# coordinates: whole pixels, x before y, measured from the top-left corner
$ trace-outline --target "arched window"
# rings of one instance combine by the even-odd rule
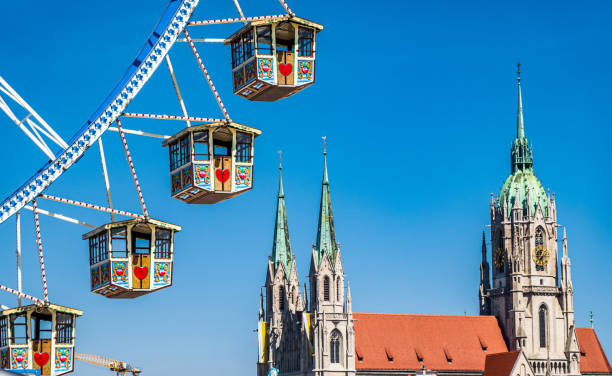
[[[284,310],[285,306],[285,290],[284,286],[279,286],[279,310]]]
[[[535,243],[536,251],[538,247],[544,247],[544,231],[542,227],[538,227],[536,230],[535,241]],[[539,271],[544,271],[544,266],[542,265],[537,265],[536,263],[536,270]]]
[[[541,305],[539,311],[539,326],[540,346],[541,348],[545,348],[547,344],[547,332],[546,328],[547,314],[547,308],[543,305]]]
[[[294,286],[292,287],[291,298],[292,304],[296,305],[297,303],[297,297],[298,295],[296,291],[296,287]]]
[[[338,330],[334,330],[331,335],[330,340],[330,362],[333,363],[340,363],[340,353],[341,335],[339,331]]]
[[[341,290],[342,290],[341,286],[341,282],[340,277],[337,277],[336,284],[336,301],[339,302],[341,301]]]
[[[324,279],[324,301],[329,301],[330,299],[330,280],[328,276],[325,276]]]

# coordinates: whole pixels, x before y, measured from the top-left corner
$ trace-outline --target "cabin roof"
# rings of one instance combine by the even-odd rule
[[[162,142],[162,146],[166,147],[168,144],[173,142],[187,133],[201,130],[205,129],[214,128],[227,127],[251,133],[255,135],[255,137],[261,135],[261,130],[241,124],[233,122],[231,122],[228,124],[224,122],[213,122],[209,123],[205,123],[185,128],[176,134]]]
[[[59,305],[51,304],[45,307],[38,305],[31,304],[31,305],[22,306],[22,307],[11,308],[0,311],[0,315],[7,315],[26,312],[35,311],[46,308],[54,311],[73,314],[78,316],[82,316],[83,311],[76,309]]]
[[[177,232],[182,230],[181,226],[158,220],[150,218],[148,220],[135,218],[122,221],[112,222],[101,226],[95,229],[90,231],[82,236],[82,239],[85,240],[99,233],[104,230],[128,225],[135,223],[149,223],[161,228],[170,229]]]
[[[240,35],[245,31],[253,27],[272,24],[277,23],[281,21],[289,21],[305,26],[311,27],[317,29],[317,31],[323,31],[323,26],[314,22],[302,18],[296,17],[292,17],[288,15],[284,15],[270,19],[260,20],[253,21],[248,23],[240,29],[232,34],[225,40],[224,44],[229,44]]]

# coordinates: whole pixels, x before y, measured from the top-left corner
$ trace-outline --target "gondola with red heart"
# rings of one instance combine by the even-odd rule
[[[316,53],[315,48],[315,40],[318,33],[322,30],[323,26],[307,20],[291,15],[287,15],[252,21],[226,39],[225,44],[231,45],[232,71],[234,94],[253,101],[275,101],[292,95],[313,84],[315,80],[314,73]]]
[[[169,148],[170,166],[171,196],[189,204],[213,204],[233,197],[251,189],[253,185],[254,143],[255,138],[261,134],[260,130],[232,122],[217,121],[219,122],[205,123],[188,127],[164,141],[162,145]]]

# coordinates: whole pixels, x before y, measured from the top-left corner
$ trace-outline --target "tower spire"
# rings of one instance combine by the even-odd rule
[[[525,138],[524,128],[523,115],[522,100],[521,87],[520,80],[521,82],[520,73],[520,61],[517,65],[517,70],[518,94],[518,98],[517,121],[517,138],[522,139],[520,138]]]
[[[320,262],[323,255],[327,250],[328,254],[332,263],[335,263],[335,259],[337,254],[337,243],[336,243],[334,226],[329,187],[329,182],[327,170],[326,153],[326,137],[323,137],[323,146],[324,166],[319,216],[317,238],[315,245],[315,249],[317,252],[318,260],[316,261]]]
[[[279,264],[282,264],[287,275],[289,274],[291,267],[291,263],[292,257],[290,245],[289,234],[285,203],[285,199],[282,178],[282,152],[279,152],[279,187],[277,199],[277,210],[275,224],[274,236],[272,254],[272,258],[275,268],[278,268]]]

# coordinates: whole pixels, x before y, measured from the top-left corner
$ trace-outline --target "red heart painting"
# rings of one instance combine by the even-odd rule
[[[161,277],[162,275],[162,277],[166,274],[165,270],[159,270],[159,272],[158,272]]]
[[[38,365],[42,368],[45,364],[46,365],[49,359],[49,354],[47,353],[38,353],[38,352],[34,354],[34,359],[37,365]]]
[[[222,183],[226,182],[229,178],[229,170],[223,170],[219,169],[215,171],[216,177],[221,183]]]
[[[123,270],[122,269],[118,269],[115,271],[118,276],[121,276],[123,274]]]
[[[287,76],[291,74],[292,70],[292,64],[288,63],[289,64],[284,64],[280,63],[278,67],[279,71],[283,76]]]
[[[140,280],[142,280],[146,278],[148,274],[148,267],[144,266],[146,267],[135,267],[134,270],[134,275]]]

